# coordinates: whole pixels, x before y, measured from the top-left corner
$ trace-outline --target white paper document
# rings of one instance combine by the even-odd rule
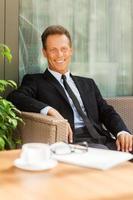
[[[106,169],[108,169],[123,162],[128,160],[133,159],[133,155],[129,153],[116,151],[107,150],[94,148],[88,148],[88,152],[73,152],[68,154],[60,155],[53,155],[53,158],[57,159],[59,161],[76,165],[80,166],[93,168],[105,170]]]

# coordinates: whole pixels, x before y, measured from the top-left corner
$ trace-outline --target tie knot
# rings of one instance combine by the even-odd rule
[[[64,80],[66,80],[66,75],[63,74],[61,78]]]

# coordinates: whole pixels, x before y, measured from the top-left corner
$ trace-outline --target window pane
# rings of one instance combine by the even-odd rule
[[[94,79],[99,87],[103,95],[107,97],[110,96],[133,95],[133,69],[132,65],[133,61],[133,30],[132,25],[133,21],[132,17],[133,1],[127,0],[110,0],[112,1],[104,0],[74,0],[76,1],[68,0],[20,0],[20,52],[20,64],[19,68],[20,72],[20,81],[25,73],[32,73],[43,72],[47,66],[47,62],[45,58],[43,58],[41,51],[41,34],[46,27],[53,24],[60,24],[67,28],[71,34],[73,42],[74,53],[70,67],[73,73],[82,76],[90,77]]]

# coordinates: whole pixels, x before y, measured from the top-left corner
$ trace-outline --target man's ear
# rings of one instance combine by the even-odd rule
[[[47,58],[47,55],[45,49],[43,47],[42,52],[45,58]]]

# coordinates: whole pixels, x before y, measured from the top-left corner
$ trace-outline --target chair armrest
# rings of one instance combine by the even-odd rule
[[[56,142],[59,141],[63,141],[67,142],[67,120],[58,120],[53,117],[44,115],[39,113],[23,112],[22,111],[21,116],[25,123],[25,125],[20,124],[18,128],[22,143],[35,142],[47,143],[51,144]]]
[[[133,96],[123,96],[125,97],[120,97],[108,98],[105,100],[109,103],[108,104],[112,105],[122,118],[127,126],[130,132],[133,133]]]

